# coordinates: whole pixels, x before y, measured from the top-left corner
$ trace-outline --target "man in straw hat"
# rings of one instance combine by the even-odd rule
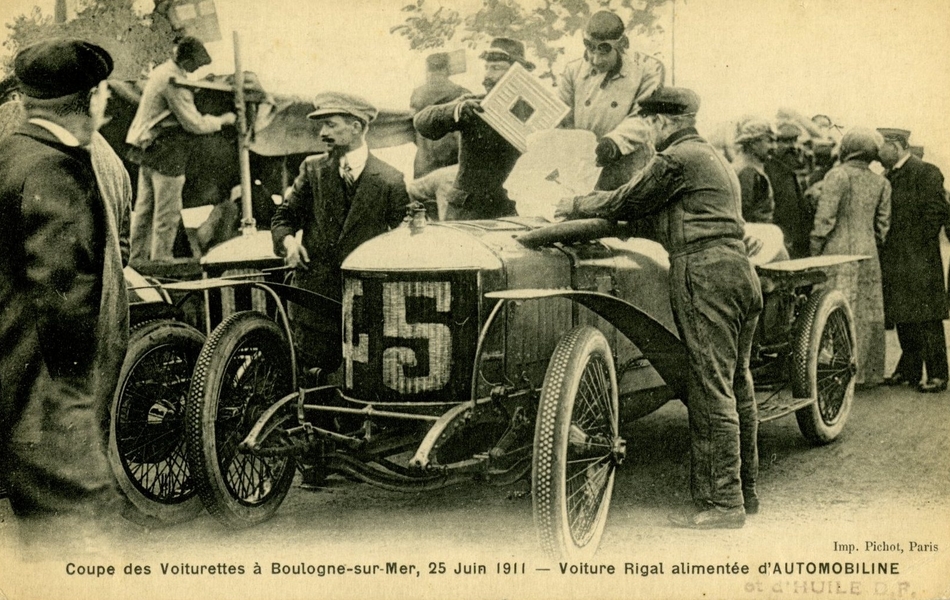
[[[623,21],[614,12],[598,11],[591,16],[584,30],[584,57],[568,64],[558,83],[558,92],[562,101],[572,110],[562,123],[563,127],[590,130],[597,136],[596,158],[598,165],[604,167],[595,188],[602,190],[615,189],[628,181],[635,171],[645,165],[650,155],[650,129],[637,115],[639,101],[648,97],[664,83],[665,69],[662,63],[653,57],[629,49],[629,42]]]
[[[434,140],[456,131],[460,133],[459,170],[449,194],[445,216],[446,220],[492,219],[516,214],[515,203],[509,199],[504,185],[521,153],[476,114],[481,111],[480,102],[482,96],[463,96],[454,101],[428,107],[417,114],[413,120],[414,127],[422,136]],[[482,83],[488,93],[514,64],[519,63],[528,70],[534,70],[534,64],[525,59],[524,43],[508,38],[495,38],[481,57],[485,62],[485,77]]]
[[[655,130],[657,156],[629,182],[615,191],[601,191],[561,201],[556,214],[568,218],[599,217],[618,220],[637,220],[656,216],[658,239],[670,255],[670,297],[675,320],[687,353],[687,392],[691,446],[691,492],[694,505],[682,514],[669,515],[675,526],[698,529],[743,527],[747,514],[759,511],[755,482],[758,468],[756,407],[750,364],[753,336],[762,306],[760,283],[746,255],[738,180],[728,163],[695,129],[695,116],[701,102],[696,92],[683,88],[663,87],[641,103],[640,113]]]
[[[329,147],[329,152],[309,157],[302,162],[298,175],[272,219],[271,230],[275,252],[295,268],[293,284],[339,301],[342,296],[340,267],[345,257],[360,244],[398,225],[404,218],[409,201],[402,173],[369,152],[366,142],[367,131],[379,111],[363,98],[346,93],[326,92],[314,98],[315,110],[307,116],[319,122],[321,140]],[[305,367],[327,373],[335,371],[342,363],[340,313],[328,311],[301,310],[292,311],[295,344]],[[303,229],[302,241],[297,240],[295,233]]]

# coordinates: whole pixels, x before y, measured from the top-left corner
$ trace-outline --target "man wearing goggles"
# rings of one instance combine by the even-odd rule
[[[591,16],[584,33],[584,57],[569,63],[559,80],[558,89],[561,100],[572,109],[561,127],[590,130],[599,138],[596,153],[597,163],[603,170],[597,184],[598,190],[613,190],[627,182],[634,172],[645,165],[650,155],[651,128],[638,118],[638,103],[663,85],[666,70],[661,62],[653,57],[630,50],[624,24],[620,17],[610,11],[599,11]]]
[[[624,44],[627,36],[623,36],[615,40],[600,41],[585,37],[583,41],[586,52],[596,56],[605,58],[605,65],[607,60],[611,60],[613,51],[622,52],[625,47]],[[588,57],[588,61],[593,62],[593,57]]]

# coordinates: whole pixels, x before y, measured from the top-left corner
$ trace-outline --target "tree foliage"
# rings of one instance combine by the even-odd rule
[[[656,10],[674,0],[528,0],[482,0],[481,7],[474,12],[462,15],[459,11],[430,3],[426,0],[415,0],[415,3],[404,6],[402,10],[406,15],[403,23],[391,28],[391,32],[406,37],[412,50],[430,50],[439,48],[455,38],[472,48],[487,44],[491,38],[502,36],[515,38],[525,43],[529,53],[539,60],[541,68],[538,74],[543,78],[554,78],[554,66],[565,51],[562,42],[582,30],[591,14],[602,9],[612,10],[623,18],[629,34],[650,36],[664,32]]]
[[[79,0],[76,18],[64,23],[56,23],[51,16],[45,15],[36,7],[28,15],[21,15],[7,25],[9,32],[3,45],[9,53],[4,65],[9,72],[13,56],[21,49],[40,40],[58,37],[71,37],[84,39],[102,46],[112,55],[115,65],[112,77],[123,79],[135,79],[140,77],[150,65],[164,61],[170,54],[175,34],[165,15],[158,11],[147,14],[140,14],[134,9],[135,0]]]

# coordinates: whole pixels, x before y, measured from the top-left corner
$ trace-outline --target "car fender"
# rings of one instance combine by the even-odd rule
[[[687,363],[686,348],[676,333],[640,309],[626,301],[611,295],[599,292],[562,289],[518,289],[486,293],[486,298],[510,302],[549,298],[567,298],[589,309],[612,325],[638,347],[654,368],[679,398],[685,397],[686,387],[685,367]]]

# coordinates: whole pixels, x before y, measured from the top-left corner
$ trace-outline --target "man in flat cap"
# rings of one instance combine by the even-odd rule
[[[738,124],[735,142],[738,146],[739,150],[733,165],[740,181],[742,198],[742,216],[747,222],[772,223],[774,215],[774,191],[763,166],[774,146],[774,131],[771,124],[767,120],[751,117],[745,119]]]
[[[880,254],[885,317],[887,322],[896,326],[902,354],[894,373],[884,381],[890,385],[911,384],[922,392],[934,393],[946,390],[948,377],[948,363],[943,322],[948,316],[948,305],[940,252],[939,232],[950,214],[944,195],[944,177],[938,168],[912,155],[909,149],[909,130],[883,128],[878,130],[885,140],[878,157],[887,170],[886,176],[891,185],[891,227]]]
[[[670,296],[675,321],[687,352],[687,394],[691,443],[691,490],[694,506],[684,513],[669,516],[676,526],[699,529],[742,527],[747,514],[759,510],[755,486],[758,464],[756,443],[757,417],[750,363],[753,334],[763,305],[759,280],[746,255],[739,182],[729,163],[695,130],[695,117],[701,100],[692,90],[665,86],[641,102],[640,113],[654,129],[657,155],[631,181],[614,191],[600,191],[562,201],[555,214],[569,219],[595,217],[619,220],[635,220],[656,217],[656,234],[670,256]]]
[[[627,182],[634,172],[645,165],[652,151],[650,145],[650,128],[637,117],[638,103],[664,84],[665,66],[654,57],[630,50],[624,24],[620,17],[609,11],[598,11],[591,16],[584,31],[584,57],[568,64],[557,85],[560,99],[572,109],[560,126],[592,131],[597,137],[596,157],[598,166],[603,167],[595,189],[612,190]]]
[[[454,101],[428,107],[414,116],[413,123],[418,133],[429,139],[439,139],[452,132],[460,132],[459,170],[447,200],[445,220],[492,219],[516,214],[515,203],[509,199],[504,184],[522,153],[476,114],[481,111],[480,101],[484,96],[463,96]],[[530,71],[535,65],[526,60],[523,42],[507,38],[495,38],[481,57],[485,62],[485,76],[483,84],[487,94],[513,65],[517,62]]]
[[[303,161],[298,175],[272,219],[271,229],[275,252],[294,268],[295,285],[339,301],[342,297],[341,264],[348,254],[365,241],[399,225],[405,216],[409,201],[402,173],[369,152],[365,139],[370,123],[377,117],[377,109],[364,99],[350,94],[331,92],[318,95],[314,100],[315,110],[307,116],[320,122],[320,138],[330,148],[328,153],[309,157]],[[327,311],[318,313],[299,308],[292,312],[294,323],[294,339],[304,366],[310,369],[319,368],[323,374],[334,372],[340,365],[342,342],[340,313]],[[295,237],[296,231],[303,229],[302,242]]]
[[[426,83],[413,90],[409,105],[415,114],[429,106],[451,102],[460,97],[472,93],[467,89],[450,80],[450,56],[444,52],[438,52],[429,55],[426,60]],[[457,132],[452,132],[437,140],[431,140],[416,132],[415,141],[417,149],[414,161],[413,177],[418,179],[438,169],[457,164],[459,145]]]
[[[119,163],[114,153],[107,156],[96,145],[97,127],[102,123],[107,97],[106,79],[114,64],[105,49],[81,40],[49,40],[23,49],[14,60],[27,121],[17,132],[0,142],[0,272],[0,347],[0,477],[4,477],[26,541],[49,541],[65,552],[82,549],[87,542],[94,544],[103,527],[116,518],[119,498],[106,455],[104,422],[124,355],[128,332],[128,312],[119,229],[123,215],[114,200],[128,191],[128,176],[99,170]]]
[[[196,108],[192,91],[174,83],[200,68],[211,63],[211,58],[201,41],[187,35],[179,41],[171,58],[153,69],[145,85],[137,111],[127,133],[126,142],[136,148],[131,157],[140,165],[135,207],[131,229],[132,261],[169,261],[173,259],[173,248],[182,211],[182,193],[189,156],[189,136],[215,133],[236,122],[236,116],[232,111],[219,116],[201,114]]]
[[[799,157],[797,143],[803,129],[793,123],[787,122],[781,124],[778,128],[774,150],[764,162],[764,172],[772,188],[774,196],[773,222],[783,231],[785,245],[791,259],[810,256],[810,234],[813,224],[814,212],[806,201],[798,177],[798,171],[804,167]]]

